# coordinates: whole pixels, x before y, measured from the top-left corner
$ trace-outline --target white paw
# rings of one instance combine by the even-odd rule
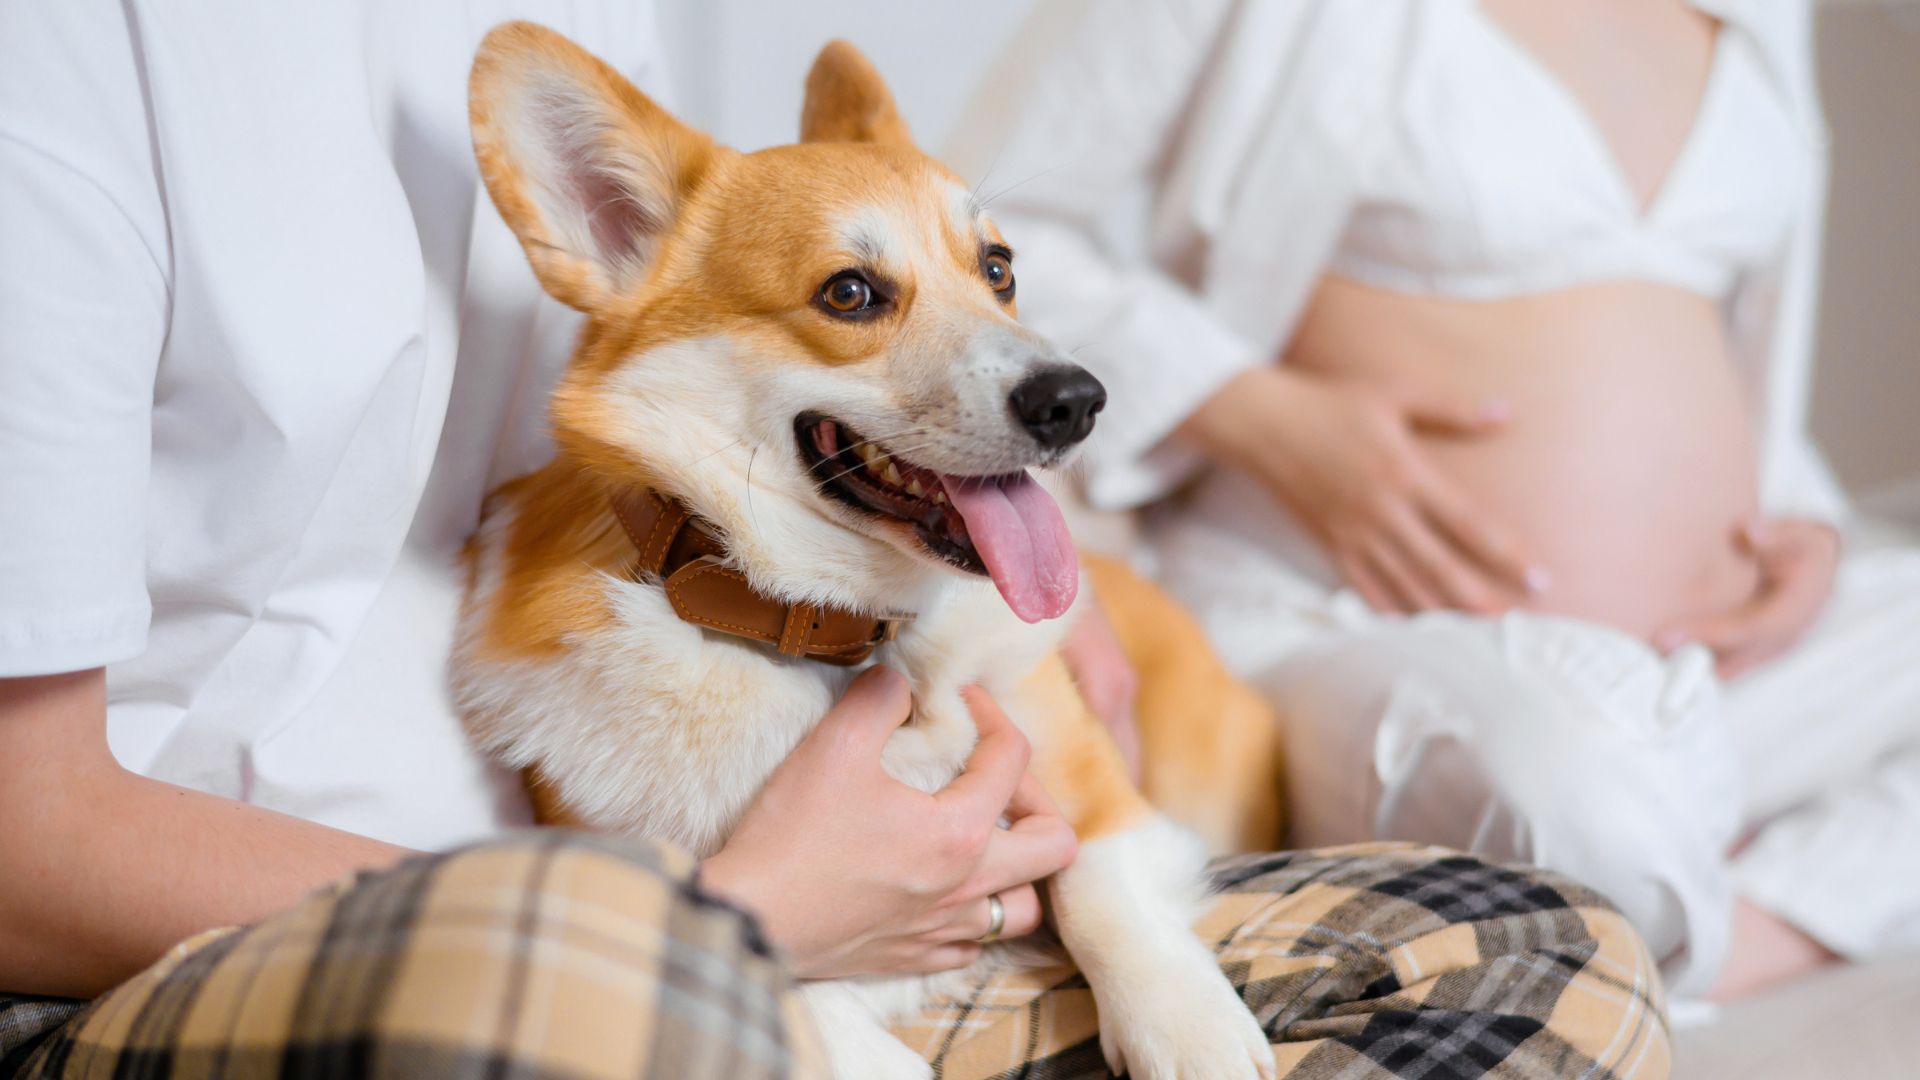
[[[853,1053],[847,1053],[847,1047],[836,1048],[830,1053],[832,1074],[835,1080],[931,1080],[933,1074],[930,1064],[896,1039],[886,1035],[885,1041],[875,1040]]]
[[[1271,1049],[1257,1022],[1209,956],[1196,949],[1197,956],[1184,951],[1153,970],[1136,969],[1134,977],[1109,978],[1094,986],[1103,1054],[1111,1072],[1141,1080],[1272,1080],[1276,1073]]]
[[[801,992],[808,1005],[828,1058],[831,1073],[835,1080],[931,1080],[931,1066],[892,1034],[877,1020],[873,1005],[860,996],[862,988],[850,983],[819,982],[803,984]]]

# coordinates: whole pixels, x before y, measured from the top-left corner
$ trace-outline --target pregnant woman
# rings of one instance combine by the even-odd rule
[[[986,86],[955,154],[1020,247],[1023,310],[1108,383],[1112,404],[1090,449],[1084,495],[1099,509],[1142,508],[1160,568],[1241,670],[1268,688],[1286,718],[1296,843],[1415,838],[1544,863],[1600,886],[1640,925],[1679,993],[1736,995],[1834,958],[1920,943],[1920,551],[1841,546],[1847,508],[1803,434],[1824,164],[1805,3],[1791,0],[1292,0],[1162,0],[1134,5],[1048,4]]]

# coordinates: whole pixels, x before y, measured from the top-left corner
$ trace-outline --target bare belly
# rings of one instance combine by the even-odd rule
[[[1757,506],[1756,450],[1749,415],[1715,304],[1679,289],[1646,283],[1610,283],[1503,301],[1475,302],[1413,297],[1329,277],[1316,295],[1288,353],[1287,363],[1345,378],[1405,380],[1468,399],[1502,398],[1514,419],[1498,433],[1471,439],[1423,436],[1433,461],[1493,519],[1505,523],[1553,574],[1552,588],[1528,607],[1602,621],[1644,638],[1673,618],[1733,606],[1753,594],[1757,568],[1734,544],[1734,530]]]

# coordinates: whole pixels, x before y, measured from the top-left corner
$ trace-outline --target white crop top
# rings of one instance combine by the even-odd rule
[[[1582,103],[1546,65],[1482,11],[1477,0],[1439,0],[1449,11],[1422,55],[1436,59],[1409,72],[1395,123],[1357,177],[1356,198],[1328,266],[1335,272],[1386,288],[1473,299],[1513,296],[1604,280],[1648,280],[1671,284],[1718,300],[1728,295],[1743,269],[1760,265],[1778,250],[1799,207],[1804,178],[1802,140],[1794,118],[1760,66],[1753,41],[1739,27],[1723,24],[1689,134],[1649,204],[1642,207],[1611,148]]]

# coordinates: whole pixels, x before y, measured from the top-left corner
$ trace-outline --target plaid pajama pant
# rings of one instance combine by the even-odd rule
[[[550,831],[521,836],[342,882],[255,926],[200,934],[124,985],[89,1003],[0,996],[0,1074],[32,1078],[149,1077],[511,1077],[520,1080],[595,1080],[616,1077],[734,1080],[823,1075],[821,1052],[788,976],[746,915],[699,892],[687,856],[651,845]],[[1219,895],[1197,927],[1270,1036],[1282,1075],[1295,1078],[1663,1078],[1669,1051],[1657,971],[1625,921],[1592,892],[1542,871],[1502,867],[1432,848],[1371,846],[1226,859],[1213,865]],[[895,1028],[945,1079],[1104,1077],[1090,990],[1070,966],[1003,973],[965,999],[939,1003]]]

